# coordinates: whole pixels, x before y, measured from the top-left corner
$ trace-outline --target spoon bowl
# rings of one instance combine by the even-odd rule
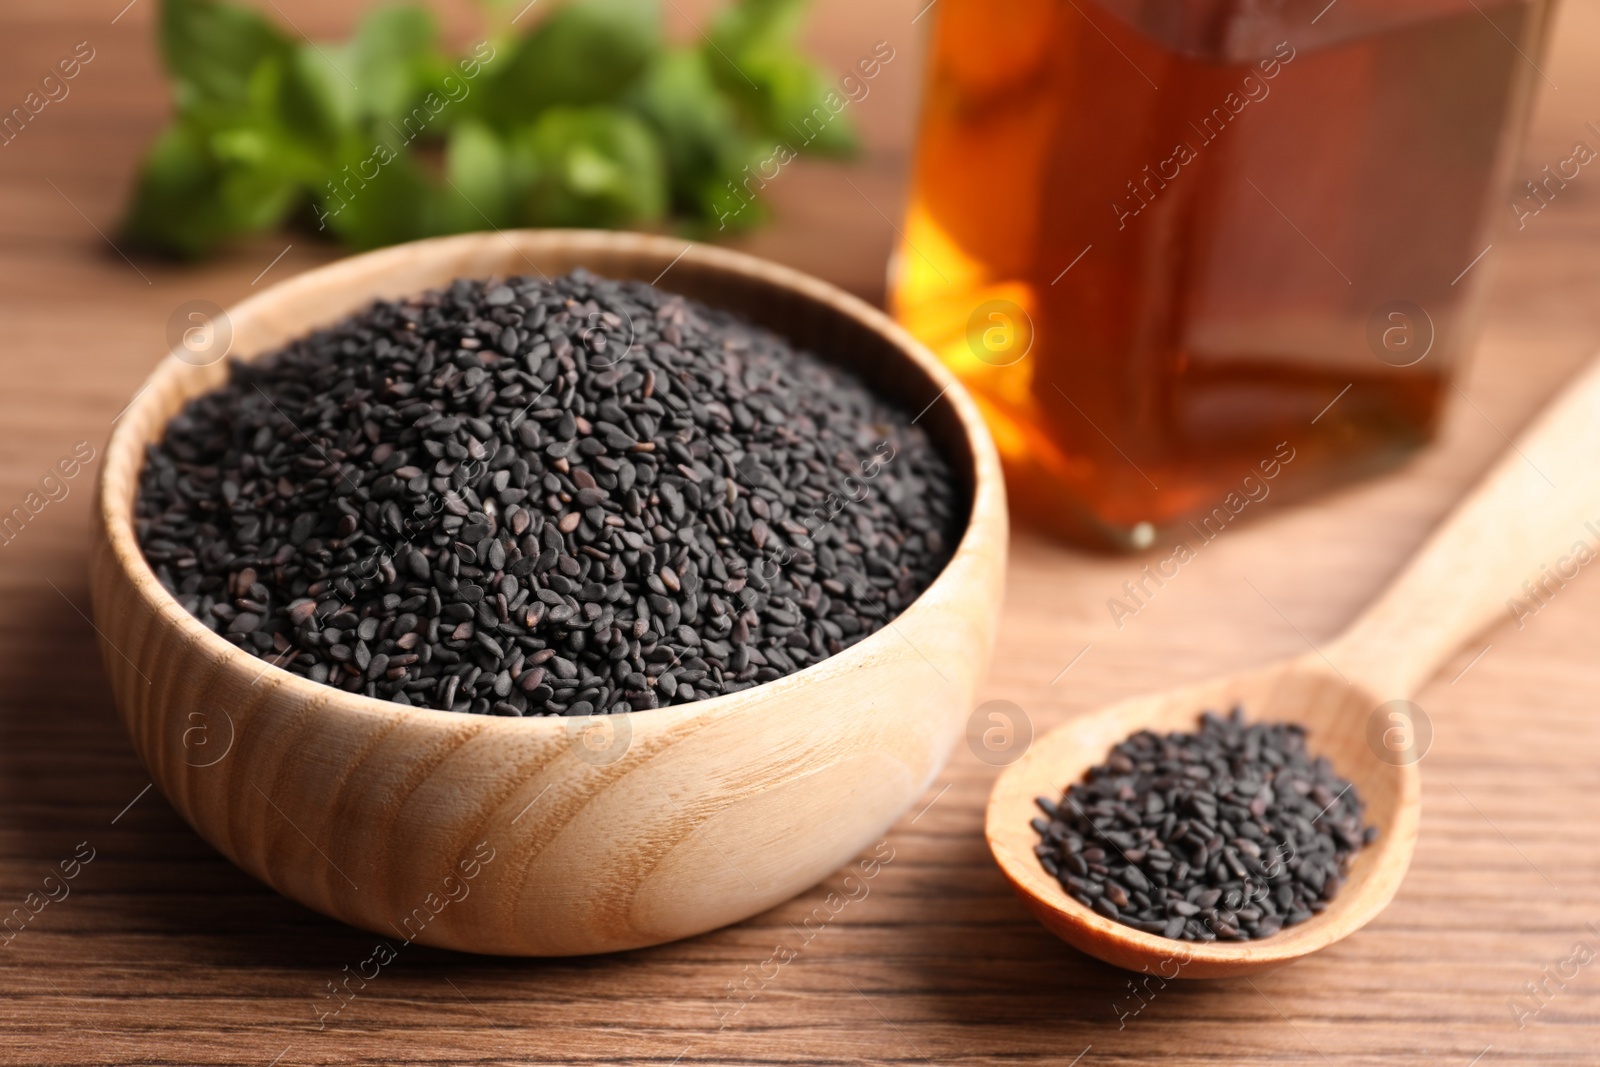
[[[1030,911],[1051,931],[1075,947],[1115,966],[1173,977],[1212,978],[1240,976],[1286,964],[1349,936],[1379,914],[1396,894],[1413,854],[1420,816],[1420,759],[1427,753],[1409,697],[1468,638],[1505,613],[1508,599],[1527,595],[1524,587],[1584,548],[1592,552],[1600,506],[1600,366],[1597,360],[1574,381],[1435,533],[1377,601],[1339,637],[1295,659],[1149,695],[1134,697],[1084,715],[1043,736],[997,779],[986,812],[986,837],[998,865]],[[1109,920],[1070,897],[1032,852],[1040,837],[1031,827],[1036,797],[1057,798],[1124,739],[1144,729],[1160,733],[1198,730],[1202,711],[1224,712],[1242,706],[1248,721],[1291,722],[1305,727],[1310,755],[1326,757],[1366,802],[1366,819],[1379,835],[1353,857],[1347,881],[1320,914],[1258,941],[1196,943],[1169,939]]]
[[[1352,933],[1378,914],[1396,893],[1410,859],[1417,833],[1420,778],[1415,762],[1395,762],[1392,754],[1368,746],[1364,724],[1382,701],[1362,686],[1347,683],[1315,655],[1160,693],[1132,698],[1080,717],[1041,738],[997,782],[986,813],[986,836],[998,865],[1027,907],[1047,928],[1078,949],[1127,970],[1156,969],[1160,961],[1176,959],[1184,977],[1217,978],[1247,974],[1287,963]],[[1297,722],[1307,729],[1309,751],[1328,758],[1365,802],[1367,823],[1378,828],[1378,839],[1357,853],[1340,896],[1321,914],[1260,941],[1195,943],[1175,941],[1109,920],[1071,898],[1032,852],[1039,839],[1029,822],[1038,812],[1035,797],[1057,798],[1126,737],[1144,728],[1160,733],[1194,731],[1204,710],[1224,711],[1242,705],[1249,720]],[[1362,731],[1341,728],[1353,721]]]

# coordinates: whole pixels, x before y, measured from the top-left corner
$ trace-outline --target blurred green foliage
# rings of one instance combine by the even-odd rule
[[[378,7],[342,42],[296,41],[252,8],[216,0],[163,0],[159,42],[174,88],[175,117],[145,158],[123,231],[141,244],[183,257],[202,256],[227,240],[301,219],[356,249],[487,227],[580,226],[706,229],[752,225],[763,216],[736,196],[735,187],[782,142],[794,151],[845,156],[856,146],[847,117],[834,111],[821,132],[796,133],[833,89],[829,77],[794,44],[805,0],[734,0],[693,44],[665,41],[658,0],[568,0],[522,35],[513,31],[504,2],[486,5],[498,27],[462,57],[446,54],[429,10],[405,3]]]

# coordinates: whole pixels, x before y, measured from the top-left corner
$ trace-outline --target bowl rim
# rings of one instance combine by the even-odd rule
[[[951,403],[972,467],[966,522],[947,562],[911,603],[865,639],[810,666],[750,688],[684,704],[586,716],[531,715],[513,716],[480,715],[409,705],[351,692],[292,673],[223,639],[184,608],[157,578],[137,542],[134,526],[139,477],[145,462],[140,413],[158,402],[150,387],[195,368],[178,358],[174,346],[151,371],[112,428],[94,490],[93,521],[99,526],[118,571],[156,616],[179,629],[193,648],[210,657],[219,678],[246,670],[256,674],[251,686],[268,679],[285,695],[299,696],[310,710],[404,717],[407,722],[439,728],[517,729],[551,733],[571,731],[571,724],[620,719],[669,726],[691,719],[739,712],[754,697],[805,685],[824,674],[848,672],[869,665],[896,633],[896,626],[953,584],[957,564],[993,539],[1003,542],[1008,526],[1004,482],[997,450],[978,407],[957,377],[922,343],[882,311],[839,287],[798,270],[743,252],[685,239],[626,231],[525,229],[485,231],[425,239],[340,258],[281,280],[224,310],[226,318],[248,318],[343,274],[381,273],[421,254],[449,257],[455,251],[504,240],[531,265],[542,250],[560,248],[575,255],[626,254],[657,257],[669,266],[692,259],[696,266],[801,296],[807,304],[852,320],[885,338],[939,390],[913,423],[943,398]],[[126,463],[132,492],[124,499],[112,495],[108,474]],[[247,356],[224,356],[248,363],[276,349],[268,346]],[[205,391],[182,391],[186,402]],[[307,331],[328,323],[310,323]]]

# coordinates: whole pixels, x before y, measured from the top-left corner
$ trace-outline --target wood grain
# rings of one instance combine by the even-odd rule
[[[1329,661],[1381,699],[1407,698],[1469,639],[1510,612],[1521,622],[1595,558],[1595,544],[1600,536],[1600,396],[1600,360],[1592,360],[1523,433],[1519,434],[1482,482],[1462,501],[1387,590],[1326,649]]]
[[[1519,1028],[1511,1003],[1584,940],[1598,944],[1600,855],[1592,833],[1600,771],[1594,695],[1600,687],[1600,583],[1587,568],[1519,627],[1509,614],[1415,695],[1436,727],[1422,770],[1423,821],[1412,867],[1391,907],[1357,936],[1270,976],[1173,985],[1140,1009],[1125,976],[1050,937],[1015,898],[984,846],[982,811],[997,770],[964,746],[884,841],[894,857],[834,915],[826,894],[848,899],[842,871],[801,897],[718,933],[605,958],[535,961],[474,957],[413,945],[319,1031],[327,987],[370,956],[375,938],[292,903],[227,862],[156,795],[116,715],[86,613],[91,466],[0,552],[0,915],[18,906],[85,841],[96,851],[62,902],[49,904],[0,950],[0,1062],[66,1064],[684,1064],[999,1063],[1233,1065],[1563,1065],[1600,1063],[1600,971],[1586,966]],[[1477,269],[1495,271],[1481,339],[1436,445],[1395,475],[1227,530],[1119,630],[1104,605],[1150,559],[1085,557],[1024,530],[1016,532],[996,658],[978,699],[1016,704],[1039,735],[1091,708],[1320,647],[1355,617],[1535,412],[1600,344],[1600,176],[1589,167],[1520,232],[1511,216]],[[0,102],[13,103],[79,39],[100,51],[71,91],[0,156],[0,508],[17,504],[80,439],[97,449],[164,349],[167,316],[186,299],[233,305],[287,245],[260,285],[332,258],[299,234],[253,244],[193,270],[137,259],[142,278],[94,230],[111,232],[139,152],[162,120],[165,99],[149,37],[155,4],[140,0],[112,25],[125,0],[20,0],[0,10]],[[884,37],[903,49],[856,112],[871,151],[852,167],[801,162],[770,187],[776,225],[751,240],[761,253],[877,298],[899,206],[924,2],[816,0],[810,36],[840,68]],[[1531,137],[1513,174],[1520,181],[1565,158],[1600,115],[1600,4],[1576,0],[1559,6]],[[307,32],[341,33],[361,6],[347,0],[274,2]],[[819,907],[831,919],[807,940],[794,929]],[[780,942],[799,954],[776,970],[767,962]]]

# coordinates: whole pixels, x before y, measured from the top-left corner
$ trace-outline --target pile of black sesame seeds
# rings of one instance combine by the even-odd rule
[[[1144,730],[1116,746],[1105,763],[1090,769],[1085,782],[1071,785],[1059,802],[1042,797],[1036,801],[1046,815],[1032,821],[1042,840],[1034,852],[1072,898],[1114,921],[1167,938],[1201,942],[1261,939],[1322,912],[1344,882],[1353,854],[1376,837],[1376,827],[1363,828],[1364,805],[1355,788],[1336,774],[1326,759],[1308,757],[1303,729],[1294,724],[1245,724],[1241,708],[1225,719],[1205,712],[1199,732],[1162,735]]]
[[[187,404],[147,453],[137,508],[137,539],[158,577],[188,611],[236,645],[308,679],[402,704],[507,716],[613,713],[684,703],[744,689],[820,662],[885,625],[927,587],[948,559],[963,515],[950,471],[921,429],[846,373],[737,318],[640,283],[615,283],[581,271],[558,279],[463,280],[416,298],[383,302],[252,363],[234,363],[228,384]]]

